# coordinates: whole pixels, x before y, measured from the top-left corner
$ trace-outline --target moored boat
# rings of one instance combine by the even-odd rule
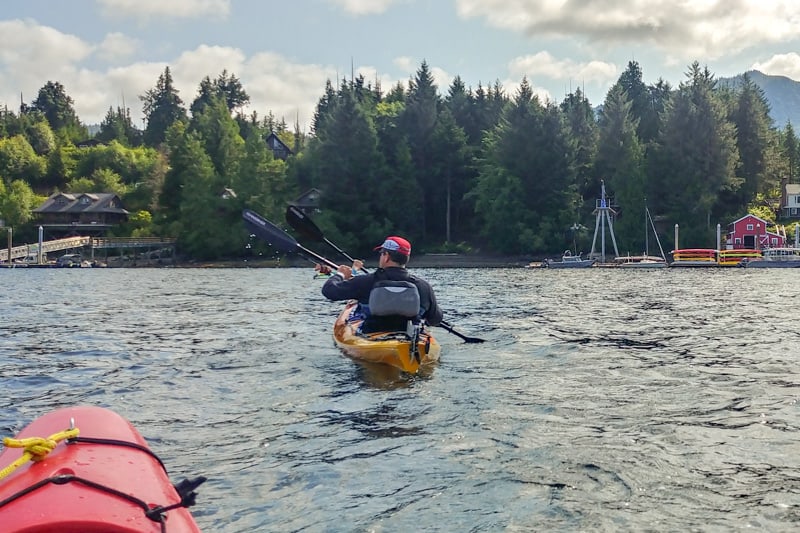
[[[566,250],[562,256],[561,261],[554,261],[547,259],[543,261],[541,266],[544,268],[560,269],[575,268],[587,268],[593,266],[597,260],[593,259],[583,259],[580,254],[576,255],[572,255],[571,251]]]
[[[667,266],[665,255],[654,222],[647,206],[645,204],[645,250],[642,255],[634,256],[629,255],[625,256],[616,257],[615,261],[620,267],[627,268],[663,268]],[[649,250],[649,234],[652,229],[652,231],[661,255],[657,256],[650,255]]]
[[[338,347],[346,354],[355,359],[368,362],[387,364],[409,373],[419,372],[420,366],[429,365],[437,361],[439,357],[441,348],[438,342],[424,327],[415,342],[407,332],[403,331],[394,332],[358,333],[358,328],[364,322],[362,318],[354,314],[358,302],[352,301],[347,304],[338,317],[334,325],[334,339]]]
[[[137,430],[124,418],[111,410],[90,406],[78,406],[55,410],[35,420],[20,432],[15,439],[4,439],[5,448],[0,455],[0,523],[4,533],[123,533],[170,532],[191,533],[201,531],[186,507],[194,503],[194,490],[205,478],[182,482],[175,487],[171,484],[163,464],[153,453]]]
[[[664,258],[656,256],[652,256],[645,254],[646,255],[632,256],[623,256],[615,258],[615,261],[619,267],[626,268],[664,268],[668,266]]]
[[[742,261],[739,265],[748,268],[800,268],[800,248],[790,247],[776,247],[763,250],[763,257],[756,259],[750,259]]]

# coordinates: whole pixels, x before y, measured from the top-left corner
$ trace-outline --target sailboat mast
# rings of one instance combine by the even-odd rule
[[[646,202],[646,197],[644,201],[645,205],[645,229],[644,227],[645,233],[645,256],[649,256],[649,238],[648,215],[648,210]]]

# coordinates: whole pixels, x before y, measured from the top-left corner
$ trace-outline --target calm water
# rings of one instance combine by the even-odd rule
[[[109,407],[132,421],[167,465],[174,481],[198,475],[208,476],[193,511],[204,532],[297,531],[796,531],[800,526],[800,330],[797,319],[800,270],[549,271],[545,270],[415,270],[433,282],[448,320],[465,334],[487,338],[487,344],[466,344],[444,330],[437,330],[443,349],[441,362],[425,375],[408,378],[380,368],[365,367],[341,355],[332,344],[331,325],[341,305],[324,300],[311,269],[22,269],[0,272],[0,377],[0,435],[12,435],[34,418],[62,405],[91,404]]]

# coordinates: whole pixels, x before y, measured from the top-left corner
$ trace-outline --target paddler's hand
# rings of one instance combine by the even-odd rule
[[[353,262],[352,268],[353,272],[358,272],[362,270],[363,268],[363,261],[359,260],[360,259],[355,259]]]
[[[341,275],[345,280],[351,279],[353,277],[353,273],[352,268],[346,265],[340,265],[337,270],[337,273]]]

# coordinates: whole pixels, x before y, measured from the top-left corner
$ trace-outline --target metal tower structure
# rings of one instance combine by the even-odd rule
[[[608,226],[608,230],[614,247],[615,257],[619,256],[618,249],[613,229],[613,224],[611,214],[616,215],[616,212],[610,207],[605,188],[604,181],[601,179],[601,198],[596,200],[596,207],[593,213],[596,214],[596,222],[591,251],[589,257],[594,259],[595,255],[595,248],[598,235],[600,236],[601,240],[600,263],[606,263],[606,225]]]

